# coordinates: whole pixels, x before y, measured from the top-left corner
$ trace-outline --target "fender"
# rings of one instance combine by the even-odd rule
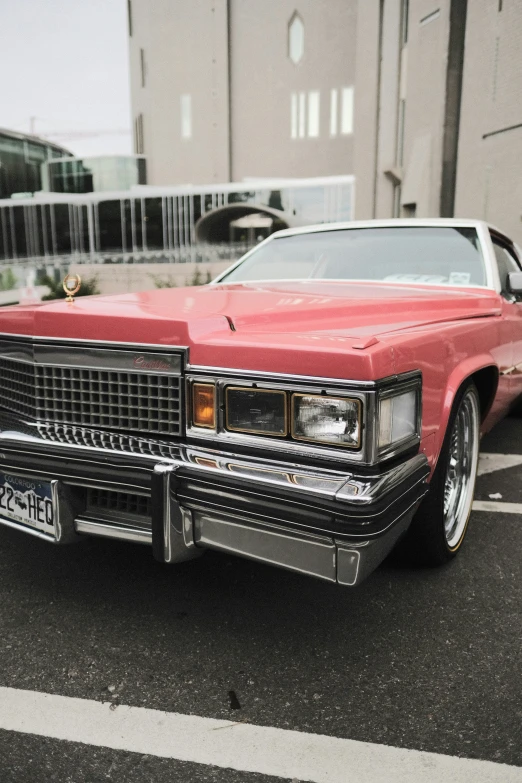
[[[477,372],[483,369],[494,367],[499,373],[499,368],[497,364],[490,353],[486,353],[471,357],[463,361],[458,363],[453,369],[448,378],[442,396],[442,406],[440,414],[440,422],[433,446],[434,450],[434,469],[436,466],[447,428],[449,419],[455,398],[460,388],[465,381]]]

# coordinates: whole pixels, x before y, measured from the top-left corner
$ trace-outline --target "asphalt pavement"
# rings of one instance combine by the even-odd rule
[[[522,767],[522,515],[473,511],[466,543],[457,560],[442,569],[413,570],[387,560],[359,589],[344,588],[215,552],[180,566],[163,566],[154,561],[149,548],[94,539],[73,547],[55,548],[9,529],[0,528],[0,687],[110,703],[115,712],[123,705],[353,740]],[[94,783],[101,781],[269,781],[275,777],[44,737],[4,730],[0,731],[0,783],[47,781]],[[479,478],[476,497],[485,501],[493,494],[501,502],[522,503],[522,465],[487,473]],[[507,419],[482,441],[483,452],[522,455],[522,419]]]

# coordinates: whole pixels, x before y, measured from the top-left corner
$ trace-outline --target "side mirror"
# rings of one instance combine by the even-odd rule
[[[508,287],[511,292],[515,294],[522,295],[522,272],[512,272],[508,274]]]

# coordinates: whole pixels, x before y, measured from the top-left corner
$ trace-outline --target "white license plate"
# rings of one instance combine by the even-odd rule
[[[36,481],[29,478],[19,477],[9,474],[0,474],[0,517],[13,522],[19,523],[52,535],[54,531],[54,512],[51,483]]]

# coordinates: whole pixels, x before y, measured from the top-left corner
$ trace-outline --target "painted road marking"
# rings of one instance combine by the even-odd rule
[[[478,470],[478,476],[483,475],[517,466],[522,464],[522,455],[512,454],[482,453],[484,454],[480,454]]]
[[[0,691],[0,728],[8,730],[114,749],[226,768],[318,783],[436,783],[449,779],[454,783],[522,783],[522,768],[486,761],[475,760],[307,733],[128,706],[113,707],[107,703],[2,687]]]
[[[516,503],[492,501],[473,501],[473,511],[495,512],[511,514],[522,514],[522,503]]]

